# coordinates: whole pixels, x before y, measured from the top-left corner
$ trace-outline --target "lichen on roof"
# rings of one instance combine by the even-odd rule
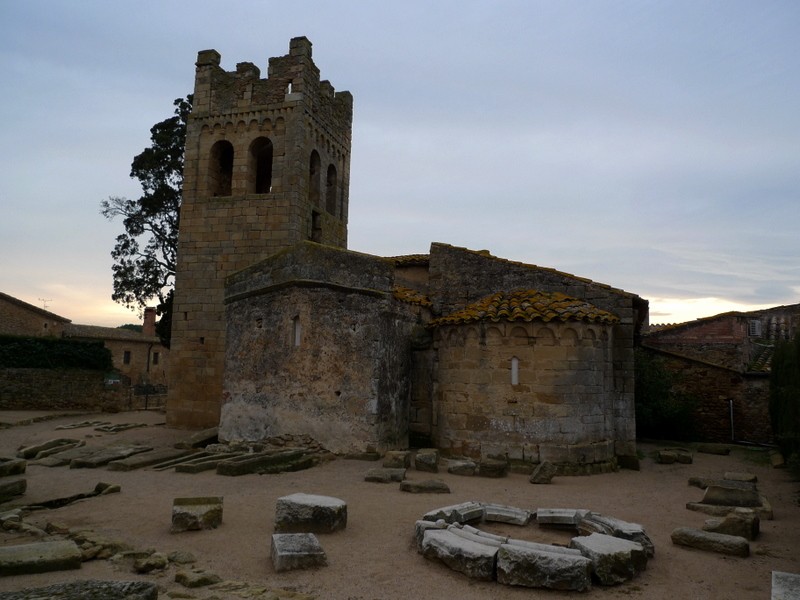
[[[544,292],[528,289],[509,292],[500,292],[493,294],[449,315],[431,321],[430,326],[459,324],[486,320],[496,322],[503,320],[510,321],[530,321],[539,320],[544,322],[557,321],[581,321],[610,324],[619,322],[619,317],[607,311],[598,308],[588,302],[571,297],[559,292]]]
[[[393,297],[396,299],[405,303],[417,305],[425,307],[431,307],[432,303],[429,298],[420,292],[411,288],[396,285],[393,289]]]
[[[404,255],[389,257],[385,257],[385,260],[389,261],[395,264],[395,266],[428,266],[430,259],[430,254],[410,254],[408,255]]]

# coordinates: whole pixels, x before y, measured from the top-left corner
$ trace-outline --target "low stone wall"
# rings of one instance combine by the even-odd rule
[[[129,390],[125,385],[106,385],[104,373],[90,370],[56,369],[33,369],[15,368],[13,369],[0,369],[0,410],[91,410],[114,411],[128,409]]]

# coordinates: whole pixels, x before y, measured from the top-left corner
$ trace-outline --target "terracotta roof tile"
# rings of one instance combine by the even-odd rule
[[[426,296],[418,291],[413,289],[401,286],[395,286],[393,289],[393,295],[395,299],[406,303],[428,307],[432,306],[430,299]]]
[[[397,266],[428,266],[430,258],[429,254],[411,254],[409,255],[405,255],[390,257],[386,257],[385,260],[391,261]]]
[[[619,322],[619,317],[611,313],[598,308],[588,302],[571,297],[559,292],[550,293],[533,290],[520,290],[512,292],[502,292],[496,293],[451,314],[431,321],[430,326],[446,324],[458,324],[484,320],[497,321],[503,320],[514,321],[566,321],[575,320],[610,324]]]

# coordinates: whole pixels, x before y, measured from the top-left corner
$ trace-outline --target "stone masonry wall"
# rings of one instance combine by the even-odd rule
[[[7,298],[0,294],[0,333],[7,335],[34,336],[61,336],[68,320],[59,318],[44,311],[32,310],[27,309],[22,302],[18,302],[13,299]]]
[[[713,442],[729,442],[733,440],[754,443],[771,443],[773,439],[769,415],[769,378],[767,374],[753,375],[743,375],[732,370],[698,362],[667,354],[657,353],[665,362],[665,367],[677,375],[677,388],[697,400],[693,415],[696,435],[699,440]],[[733,431],[731,425],[730,404],[733,400]]]
[[[128,406],[129,396],[129,389],[120,385],[106,385],[103,372],[83,370],[33,369],[0,369],[0,410],[88,410],[115,411],[124,409]]]
[[[412,310],[392,297],[392,265],[384,259],[305,242],[228,279],[226,312],[228,342],[220,438],[254,440],[284,433],[309,434],[331,451],[341,453],[402,448],[408,445],[409,385],[408,375],[411,357],[411,331],[416,321]]]
[[[612,337],[612,362],[615,394],[608,412],[614,422],[616,455],[635,455],[634,341],[647,317],[647,303],[633,294],[554,270],[500,259],[483,252],[477,252],[434,242],[430,251],[430,278],[429,283],[434,315],[444,315],[499,290],[534,289],[547,292],[562,292],[570,296],[585,300],[620,317],[620,323],[614,327]]]
[[[452,454],[474,457],[500,455],[531,462],[582,463],[606,462],[612,459],[615,453],[614,392],[610,327],[583,323],[500,322],[439,327],[436,334],[439,363],[438,385],[435,408],[435,438],[437,446]],[[512,381],[512,358],[518,359],[518,383]]]
[[[224,278],[306,238],[341,247],[347,243],[352,95],[335,91],[328,81],[322,81],[311,57],[311,43],[303,37],[291,40],[289,54],[269,60],[268,78],[260,78],[260,70],[251,63],[239,63],[235,71],[228,72],[220,67],[221,55],[212,49],[198,53],[193,110],[187,125],[184,178],[184,198],[181,215],[170,365],[170,388],[166,421],[173,426],[206,427],[219,423],[226,344],[224,302]],[[232,151],[229,195],[217,195],[217,157],[213,151],[217,144],[229,144]],[[267,143],[271,153],[269,188],[255,193],[259,170],[253,153],[256,143]],[[320,173],[315,177],[310,171],[311,155],[319,157]]]

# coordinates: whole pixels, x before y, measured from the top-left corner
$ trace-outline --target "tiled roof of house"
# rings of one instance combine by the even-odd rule
[[[145,336],[139,332],[124,328],[116,328],[88,325],[70,324],[65,327],[64,336],[67,337],[87,339],[116,340],[126,340],[143,342],[146,341],[150,342],[159,340],[158,336]]]
[[[774,345],[764,345],[756,352],[754,359],[748,367],[748,372],[755,373],[771,373],[771,364],[774,353]]]
[[[16,305],[27,310],[38,314],[47,318],[65,323],[70,323],[71,320],[28,303],[7,294],[0,292],[0,299]]]
[[[401,286],[395,286],[393,289],[393,295],[395,299],[406,303],[428,307],[432,306],[432,303],[428,297],[416,290]]]
[[[386,257],[386,260],[393,262],[397,266],[426,266],[429,264],[430,258],[429,254],[411,254],[409,255],[405,255],[390,257]]]
[[[512,292],[498,292],[449,315],[431,321],[430,326],[436,326],[446,324],[459,324],[485,320],[497,322],[502,320],[513,321],[530,321],[539,320],[544,322],[557,321],[563,322],[572,320],[605,323],[615,323],[620,320],[616,315],[598,308],[588,302],[571,297],[559,292],[548,293],[535,290],[520,290]]]

